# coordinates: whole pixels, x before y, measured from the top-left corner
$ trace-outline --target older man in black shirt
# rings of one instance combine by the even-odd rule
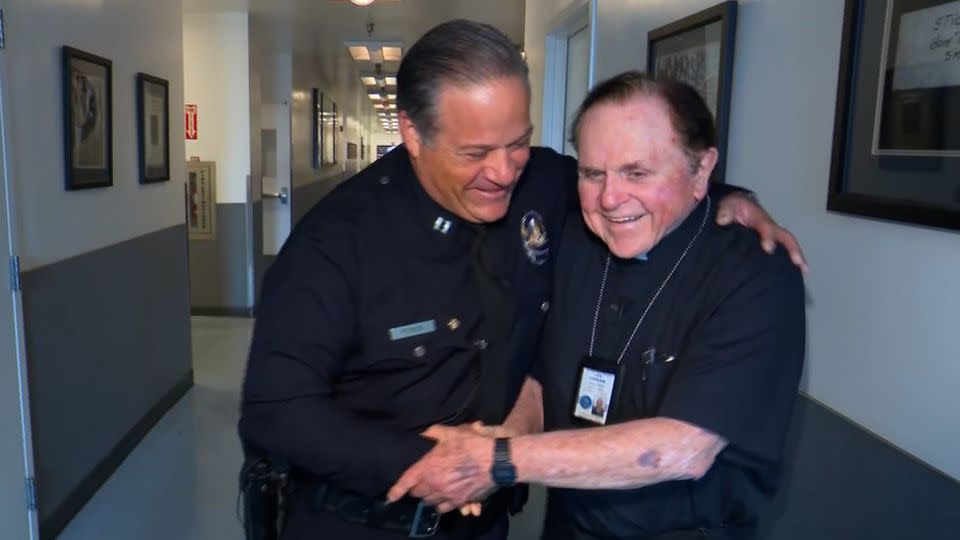
[[[559,250],[552,312],[547,321],[537,369],[525,385],[519,402],[493,442],[462,428],[433,428],[430,433],[443,441],[403,475],[390,492],[392,498],[408,491],[435,504],[457,504],[483,498],[490,490],[522,482],[551,486],[544,536],[547,540],[752,538],[756,521],[776,488],[784,438],[797,392],[804,354],[805,314],[802,276],[783,251],[771,256],[763,253],[748,230],[715,226],[715,207],[708,193],[708,180],[717,159],[711,114],[695,90],[680,83],[652,80],[639,73],[626,73],[598,86],[586,99],[574,125],[579,153],[579,192],[583,219],[569,218]],[[592,408],[599,395],[608,403],[602,414]],[[541,424],[549,434],[522,435],[537,431]]]

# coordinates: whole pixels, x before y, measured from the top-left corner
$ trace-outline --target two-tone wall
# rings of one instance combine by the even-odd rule
[[[184,82],[184,100],[197,106],[197,137],[185,142],[185,153],[176,154],[181,162],[191,158],[216,164],[216,181],[215,228],[212,239],[191,239],[189,245],[191,289],[191,306],[196,314],[248,314],[253,306],[253,275],[251,270],[254,234],[254,217],[250,207],[252,187],[248,182],[251,176],[251,122],[256,118],[251,112],[251,87],[249,17],[245,12],[226,13],[192,13],[183,20]]]
[[[860,538],[883,539],[950,537],[960,503],[960,430],[960,393],[955,382],[960,376],[960,348],[955,340],[960,291],[954,280],[960,261],[957,233],[828,213],[826,207],[844,2],[837,0],[740,0],[739,7],[727,169],[727,181],[752,188],[775,218],[798,235],[813,268],[807,279],[809,340],[803,388],[805,395],[793,426],[790,470],[781,495],[781,506],[768,538]],[[598,0],[596,14],[596,75],[598,82],[626,69],[645,69],[647,31],[718,3],[710,0]],[[527,0],[525,49],[532,69],[534,122],[541,123],[545,40],[554,18],[569,6],[586,4],[582,1]]]
[[[170,81],[170,156],[183,156],[182,127],[183,90],[182,25],[180,5],[103,0],[96,2],[44,2],[12,0],[5,3],[7,80],[8,176],[15,215],[14,247],[21,258],[24,322],[41,537],[52,539],[157,420],[192,385],[186,232],[184,214],[184,163],[173,158],[170,181],[142,186],[138,179],[135,77],[139,71]],[[63,110],[61,48],[65,44],[112,60],[113,186],[69,192],[64,189]]]

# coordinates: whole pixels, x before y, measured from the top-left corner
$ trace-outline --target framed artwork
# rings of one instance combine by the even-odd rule
[[[726,155],[737,14],[737,1],[730,0],[656,29],[648,33],[648,45],[647,72],[655,77],[676,80],[690,85],[698,90],[714,116],[719,156],[711,181],[725,182]]]
[[[189,161],[187,165],[187,215],[188,237],[193,240],[212,240],[216,238],[216,206],[215,189],[216,179],[215,162]]]
[[[321,93],[321,110],[319,120],[320,124],[321,148],[321,166],[333,165],[337,163],[337,125],[338,125],[336,104],[330,99],[328,95]]]
[[[322,143],[323,139],[322,134],[323,125],[322,112],[322,95],[318,88],[312,88],[312,113],[313,122],[312,137],[313,141],[312,148],[312,152],[313,168],[319,168],[322,166]]]
[[[138,139],[140,183],[150,183],[170,180],[169,131],[169,81],[142,73],[138,73],[137,78]]]
[[[63,91],[65,188],[71,190],[104,187],[113,185],[112,140],[112,64],[110,60],[68,47],[62,47]]]
[[[827,201],[827,210],[884,219],[960,230],[960,1],[928,0],[846,0],[844,17],[829,189]]]

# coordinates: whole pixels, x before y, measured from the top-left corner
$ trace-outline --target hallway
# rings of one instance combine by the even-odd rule
[[[242,460],[236,429],[240,386],[253,324],[252,319],[193,317],[192,322],[195,385],[179,403],[166,414],[58,538],[65,540],[230,540],[243,538],[236,516],[237,476]]]

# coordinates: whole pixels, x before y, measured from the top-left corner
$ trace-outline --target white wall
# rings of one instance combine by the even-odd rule
[[[247,176],[250,171],[250,75],[248,14],[244,12],[211,14],[192,14],[183,20],[184,90],[184,101],[198,106],[198,139],[186,141],[185,148],[184,161],[198,155],[202,161],[215,161],[217,169],[216,198],[218,204],[247,202]],[[180,119],[174,126],[176,135],[182,136],[184,122]]]
[[[808,351],[804,387],[808,394],[953,477],[960,480],[960,391],[960,347],[956,339],[960,290],[955,280],[960,263],[959,234],[825,212],[844,3],[836,0],[741,0],[733,84],[728,171],[729,181],[753,188],[774,216],[799,236],[813,268],[808,285]],[[603,80],[622,70],[645,67],[646,31],[716,4],[716,0],[600,0],[598,18],[597,80]],[[547,33],[543,22],[551,17],[550,0],[527,0],[527,34],[532,40]],[[542,60],[530,68],[542,71]],[[534,96],[543,93],[535,81]]]
[[[6,31],[7,95],[10,135],[9,171],[18,222],[17,242],[24,271],[137,237],[184,222],[183,182],[184,178],[183,143],[178,126],[182,126],[183,88],[180,5],[112,0],[85,2],[7,0],[5,14]],[[113,61],[113,150],[114,186],[67,192],[64,187],[61,50],[64,44],[107,58]],[[171,181],[140,186],[139,182],[136,126],[135,73],[144,72],[170,81]]]

